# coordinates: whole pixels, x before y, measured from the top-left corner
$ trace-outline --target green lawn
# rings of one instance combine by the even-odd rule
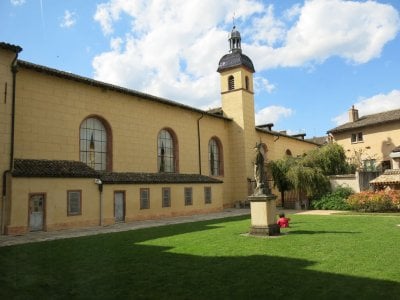
[[[262,299],[270,298],[305,299],[400,299],[400,216],[351,216],[347,215],[327,216],[292,215],[291,228],[283,230],[284,234],[275,238],[260,238],[245,236],[250,226],[250,217],[242,217],[137,230],[133,231],[7,247],[0,248],[0,299],[69,299],[73,298],[90,299],[124,299],[128,298],[167,299]]]

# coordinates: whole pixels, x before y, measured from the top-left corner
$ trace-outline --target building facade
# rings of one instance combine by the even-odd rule
[[[15,235],[37,230],[55,230],[78,227],[106,225],[122,222],[219,211],[247,199],[253,176],[252,154],[256,143],[262,142],[267,160],[280,158],[289,152],[293,155],[300,155],[317,146],[313,143],[273,131],[269,128],[255,126],[254,115],[253,62],[242,53],[240,33],[234,28],[229,36],[230,52],[222,57],[218,65],[221,81],[222,108],[214,111],[205,111],[168,100],[20,60],[17,55],[22,49],[18,46],[0,42],[0,87],[4,90],[0,108],[0,167],[2,174],[1,188],[2,192],[1,209],[1,233]]]
[[[391,156],[392,151],[400,145],[400,110],[393,110],[375,114],[367,115],[360,117],[357,109],[353,106],[349,111],[349,122],[346,123],[330,130],[328,132],[332,140],[343,146],[346,152],[346,156],[352,163],[356,164],[359,169],[367,171],[371,171],[391,169],[396,168],[397,162]]]

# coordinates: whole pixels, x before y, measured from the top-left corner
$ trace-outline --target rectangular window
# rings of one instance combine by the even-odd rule
[[[81,215],[81,191],[79,190],[70,190],[72,191],[67,191],[67,215],[70,216],[77,215]]]
[[[150,193],[149,188],[141,188],[140,191],[140,209],[149,209],[150,207]]]
[[[363,163],[364,171],[375,171],[377,170],[376,165],[376,160],[374,159],[370,159],[368,160],[364,160]]]
[[[165,188],[167,187],[163,188],[162,189],[162,207],[170,207],[171,205],[171,193],[170,188]]]
[[[204,187],[204,194],[205,204],[210,204],[212,202],[212,198],[211,187]]]
[[[351,143],[356,143],[363,142],[363,133],[361,132],[357,132],[359,133],[355,133],[351,134]]]
[[[187,206],[192,205],[192,189],[191,187],[188,187],[184,188],[184,195],[185,205]]]

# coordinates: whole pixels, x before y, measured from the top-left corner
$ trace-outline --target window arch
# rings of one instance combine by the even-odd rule
[[[158,170],[160,172],[178,172],[178,145],[176,135],[171,129],[165,128],[159,132],[157,140],[157,152],[158,160],[157,158]]]
[[[234,78],[231,74],[228,78],[228,90],[233,90],[235,89],[235,85]]]
[[[209,151],[209,161],[210,175],[213,176],[223,176],[223,152],[222,145],[220,141],[217,137],[214,137],[210,139],[208,147]]]
[[[287,149],[285,153],[287,156],[292,156],[292,153],[290,149]]]
[[[85,119],[80,126],[80,161],[85,163],[94,169],[100,171],[111,170],[111,131],[107,122],[103,119],[96,116],[92,116]]]

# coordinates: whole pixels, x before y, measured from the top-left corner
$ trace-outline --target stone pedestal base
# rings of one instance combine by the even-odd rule
[[[251,214],[251,225],[250,234],[255,235],[280,235],[280,229],[276,222],[276,196],[271,194],[272,195],[260,195],[247,197],[250,202]]]

